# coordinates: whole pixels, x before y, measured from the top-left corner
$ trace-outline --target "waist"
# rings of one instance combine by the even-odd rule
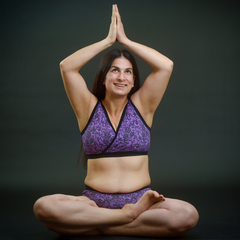
[[[86,155],[88,156],[88,159],[104,158],[113,157],[111,158],[116,157],[122,157],[135,156],[148,155],[148,151],[142,151],[138,152],[134,151],[129,151],[131,152],[116,152],[110,153],[112,152],[107,153],[93,154]]]
[[[130,192],[140,189],[143,187],[150,185],[150,180],[148,164],[148,155],[140,155],[142,156],[120,157],[115,158],[113,157],[90,159],[88,161],[88,168],[87,175],[85,180],[85,184],[89,186],[98,191],[103,192],[113,193],[119,192],[123,193]]]
[[[99,191],[85,184],[85,190],[87,190],[99,192]],[[150,185],[143,187],[139,189],[134,190],[133,192],[140,191],[146,189],[151,189]],[[119,192],[115,193],[113,194],[122,194]],[[110,194],[112,193],[107,193]],[[103,191],[102,193],[104,193]]]

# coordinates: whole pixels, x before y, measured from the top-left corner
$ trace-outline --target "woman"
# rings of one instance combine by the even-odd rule
[[[172,237],[181,236],[196,225],[198,221],[198,212],[191,204],[178,200],[166,198],[148,187],[150,183],[147,152],[150,145],[150,129],[152,124],[154,112],[159,104],[167,86],[173,67],[172,61],[155,50],[132,41],[126,37],[117,6],[113,4],[111,24],[108,35],[104,40],[79,50],[62,61],[60,65],[65,88],[78,120],[79,127],[81,132],[84,150],[88,157],[87,166],[87,175],[85,181],[87,188],[80,197],[57,194],[40,198],[34,205],[34,212],[36,216],[49,229],[64,235],[124,235],[158,237]],[[141,88],[136,64],[131,54],[127,51],[114,50],[105,56],[101,63],[94,83],[93,94],[88,90],[85,82],[79,71],[87,62],[99,53],[117,42],[136,54],[152,67],[153,71],[147,78]]]

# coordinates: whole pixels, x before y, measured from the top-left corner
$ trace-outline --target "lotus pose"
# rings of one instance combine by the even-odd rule
[[[197,224],[199,216],[197,210],[189,203],[179,200],[167,198],[150,188],[150,178],[148,164],[148,152],[150,145],[150,134],[154,113],[160,102],[166,89],[173,67],[173,62],[156,50],[132,41],[125,34],[124,29],[117,6],[113,5],[111,22],[108,35],[104,40],[81,49],[69,56],[60,63],[61,72],[67,94],[76,115],[82,137],[82,141],[87,167],[87,174],[85,180],[86,187],[81,196],[73,196],[58,194],[45,196],[37,200],[34,206],[34,212],[37,218],[49,229],[63,235],[119,235],[157,237],[177,237],[183,235]],[[117,42],[140,57],[153,69],[152,73],[148,76],[141,87],[136,63],[131,53],[126,50],[113,50],[104,56],[99,66],[93,86],[92,92],[88,91],[85,81],[78,71],[92,58]]]

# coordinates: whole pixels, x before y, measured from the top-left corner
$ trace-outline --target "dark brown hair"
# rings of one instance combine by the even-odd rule
[[[97,70],[92,89],[92,93],[96,96],[99,101],[104,100],[105,96],[105,86],[103,83],[108,72],[112,65],[113,61],[117,58],[121,57],[125,57],[127,59],[131,62],[133,68],[134,82],[134,86],[131,90],[128,95],[128,99],[130,99],[131,95],[137,91],[140,87],[141,86],[138,68],[135,60],[133,56],[129,51],[125,50],[114,49],[107,53],[102,59]],[[83,165],[86,169],[87,163],[87,156],[85,152],[83,154]],[[78,159],[80,159],[82,150],[83,150],[83,144],[81,141],[80,151]]]

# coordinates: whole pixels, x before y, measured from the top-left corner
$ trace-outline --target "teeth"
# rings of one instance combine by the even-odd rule
[[[114,84],[117,86],[124,87],[126,85],[120,84]]]

